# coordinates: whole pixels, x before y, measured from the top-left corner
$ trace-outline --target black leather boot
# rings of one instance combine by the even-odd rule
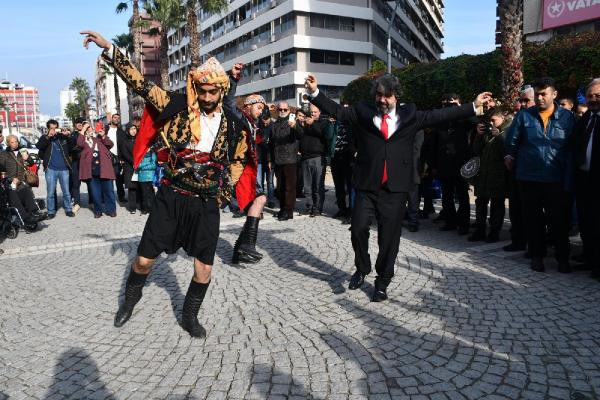
[[[114,327],[122,327],[130,318],[135,306],[142,296],[142,291],[148,275],[144,275],[134,272],[132,268],[128,277],[125,290],[125,297],[124,301],[120,306],[114,318]]]
[[[196,282],[192,279],[189,286],[185,299],[183,307],[181,325],[192,337],[201,338],[206,337],[206,331],[200,324],[197,318],[198,313],[210,283],[200,283]]]
[[[239,237],[238,238],[234,247],[234,252],[232,260],[232,263],[244,262],[251,263],[256,263],[262,259],[262,254],[256,251],[255,244],[256,246],[257,235],[259,222],[259,218],[248,216]]]

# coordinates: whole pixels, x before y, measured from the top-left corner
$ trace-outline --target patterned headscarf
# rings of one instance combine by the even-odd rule
[[[255,94],[251,94],[246,97],[244,101],[244,106],[248,106],[259,103],[262,103],[266,105],[266,101],[265,100],[261,95]]]
[[[189,71],[187,82],[187,98],[189,125],[192,135],[192,141],[199,143],[201,136],[201,128],[200,119],[201,113],[196,90],[196,85],[210,84],[215,86],[222,91],[219,101],[219,108],[222,104],[223,97],[229,89],[229,78],[222,66],[216,58],[211,57],[202,65],[196,69]]]

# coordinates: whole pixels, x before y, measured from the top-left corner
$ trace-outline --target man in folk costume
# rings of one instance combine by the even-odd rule
[[[262,255],[256,249],[256,245],[259,221],[267,200],[265,193],[256,191],[258,157],[256,147],[261,137],[257,134],[259,130],[257,123],[267,105],[263,97],[257,94],[251,94],[245,98],[241,112],[235,105],[235,94],[238,82],[241,76],[241,72],[244,66],[238,63],[233,66],[230,77],[230,89],[223,104],[225,109],[229,111],[245,122],[246,127],[250,133],[249,138],[248,164],[236,187],[236,196],[240,210],[247,210],[247,218],[233,249],[232,263],[236,264],[240,262],[255,263],[262,259]]]
[[[134,147],[134,168],[138,165],[149,147],[153,146],[160,162],[164,164],[165,174],[144,229],[125,289],[125,298],[115,316],[114,325],[119,328],[128,321],[137,302],[141,299],[143,287],[157,257],[164,252],[172,254],[182,247],[194,260],[194,272],[183,306],[181,325],[192,337],[203,337],[207,334],[196,318],[210,283],[212,267],[218,239],[220,218],[219,203],[229,201],[234,185],[243,173],[248,148],[247,131],[243,121],[222,108],[222,101],[229,88],[229,78],[217,60],[212,58],[200,67],[189,72],[186,95],[168,92],[146,80],[128,59],[98,33],[85,31],[84,47],[92,42],[104,49],[102,56],[128,85],[147,102],[146,114]]]

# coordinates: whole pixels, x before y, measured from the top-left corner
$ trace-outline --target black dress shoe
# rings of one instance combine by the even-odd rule
[[[451,231],[456,229],[456,225],[450,224],[444,224],[440,229],[440,231]]]
[[[364,276],[361,272],[356,271],[352,276],[349,283],[349,286],[348,286],[350,290],[355,290],[359,288],[363,285],[364,281]]]
[[[477,230],[471,234],[467,239],[470,242],[482,241],[486,239],[484,232],[478,231]]]
[[[311,217],[311,218],[316,216],[316,210],[313,208],[312,208],[309,213],[309,217]]]
[[[382,289],[375,289],[373,293],[372,300],[370,301],[375,302],[381,302],[387,300],[388,297],[387,296],[386,289],[380,290]]]
[[[56,215],[57,214],[48,214],[47,217],[48,221],[49,220],[53,219]]]
[[[503,250],[507,252],[511,252],[522,251],[526,250],[526,245],[524,244],[520,244],[512,242],[512,243],[502,247]]]
[[[126,304],[122,304],[119,308],[115,316],[114,321],[114,326],[117,327],[121,327],[129,320],[132,315],[132,314],[134,307]]]
[[[284,221],[288,220],[293,219],[293,214],[292,214],[285,212],[283,214],[278,217],[279,222],[280,221]]]
[[[531,262],[531,269],[534,271],[539,272],[543,272],[545,271],[545,267],[542,258],[536,258],[538,257],[534,258],[533,258]]]

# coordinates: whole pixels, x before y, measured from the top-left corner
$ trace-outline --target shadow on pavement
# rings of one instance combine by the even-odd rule
[[[92,397],[112,400],[117,398],[106,388],[100,376],[96,362],[90,356],[86,351],[80,348],[74,347],[62,353],[57,361],[54,370],[54,379],[45,398],[45,399],[64,398],[72,398],[83,399]]]

